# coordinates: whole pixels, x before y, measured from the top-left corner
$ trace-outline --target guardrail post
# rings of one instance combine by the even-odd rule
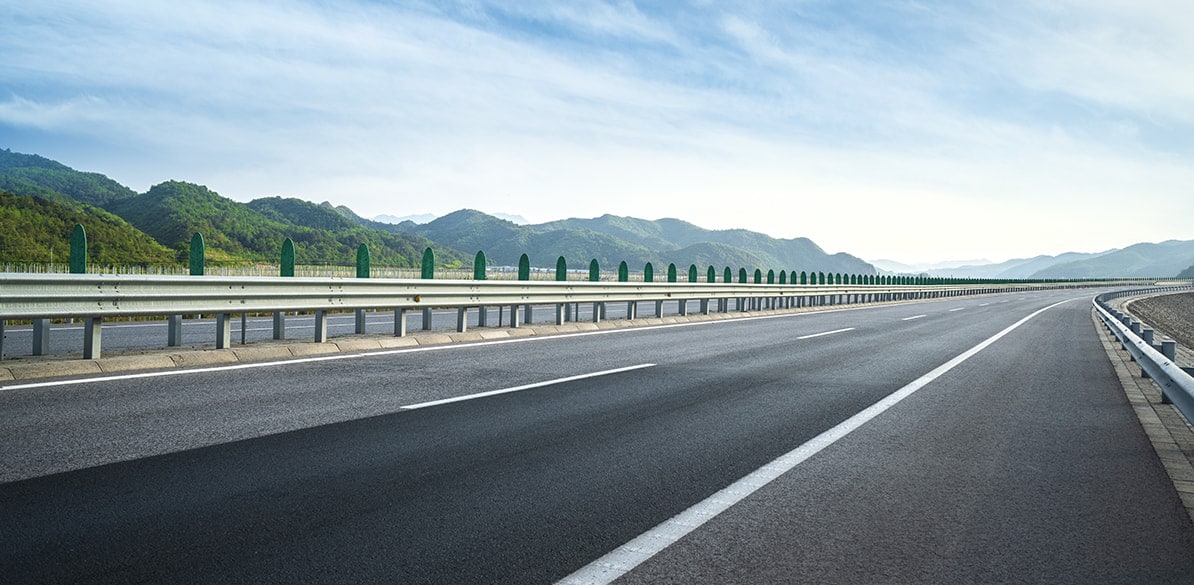
[[[530,265],[528,255],[524,253],[520,257],[518,269],[518,280],[523,281],[530,281]],[[533,316],[532,305],[528,304],[524,306],[524,319],[525,323],[530,324],[533,322]]]
[[[510,328],[517,328],[520,326],[519,311],[519,305],[511,305],[511,309]]]
[[[629,274],[627,262],[623,260],[619,263],[617,277],[617,281],[621,283],[629,282]],[[627,306],[626,311],[628,320],[634,320],[637,316],[637,301],[632,300],[627,302]]]
[[[589,268],[589,282],[600,282],[600,268],[598,260],[594,258],[591,260]],[[592,319],[594,323],[599,322],[604,308],[604,303],[598,302],[594,302]]]
[[[457,328],[456,329],[458,333],[463,333],[467,331],[467,308],[461,306],[458,310]]]
[[[293,277],[295,272],[295,264],[296,254],[294,245],[291,238],[286,238],[283,242],[281,247],[279,277]],[[284,311],[275,311],[273,315],[273,324],[272,339],[277,340],[281,340],[285,338],[285,315]]]
[[[421,265],[421,279],[434,279],[434,251],[429,247],[424,250]],[[431,330],[432,326],[432,307],[423,308],[422,319],[422,330]]]
[[[328,321],[328,315],[326,310],[316,310],[314,316],[314,343],[323,343],[327,341],[328,337],[327,331]]]
[[[49,353],[49,345],[50,323],[50,319],[33,319],[32,344],[32,355],[37,356],[45,355]]]
[[[1165,357],[1171,361],[1176,361],[1176,342],[1171,340],[1167,340],[1162,342],[1160,351]]]
[[[476,281],[483,281],[487,280],[487,257],[483,251],[478,251],[475,257],[474,264],[474,270],[473,279]],[[487,322],[488,308],[483,305],[478,307],[478,327],[487,327]]]
[[[220,313],[216,315],[216,349],[228,349],[231,344],[231,314],[227,313]]]
[[[83,353],[83,359],[99,359],[101,355],[101,347],[102,317],[87,317],[84,324]]]
[[[173,347],[181,346],[182,342],[182,323],[183,319],[182,315],[170,315],[168,318],[168,346]]]
[[[407,332],[407,327],[406,308],[397,308],[394,312],[394,336],[399,337],[404,337]]]
[[[4,341],[5,333],[5,321],[0,318],[0,360],[2,360],[4,355],[3,350]]]
[[[561,256],[557,258],[555,278],[556,282],[563,282],[567,280],[567,266],[565,256]],[[566,311],[565,307],[568,303],[556,303],[556,326],[563,325],[566,315]]]
[[[359,245],[356,256],[356,277],[366,279],[370,277],[371,269],[371,257],[369,249],[367,245],[363,243]],[[355,334],[366,334],[366,313],[364,309],[355,309]]]

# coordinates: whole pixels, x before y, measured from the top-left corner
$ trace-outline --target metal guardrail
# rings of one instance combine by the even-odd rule
[[[1159,293],[1192,291],[1194,286],[1185,285],[1120,291],[1099,295],[1092,301],[1103,322],[1140,366],[1144,377],[1152,379],[1160,389],[1163,401],[1173,403],[1188,421],[1194,421],[1194,378],[1175,363],[1173,342],[1166,342],[1168,347],[1153,345],[1153,331],[1124,313],[1114,309],[1106,302],[1110,299]]]
[[[0,274],[0,335],[6,320],[33,320],[36,356],[39,330],[48,335],[50,318],[84,319],[84,358],[99,358],[101,322],[106,318],[145,316],[171,316],[170,346],[181,339],[181,314],[216,314],[217,320],[216,348],[230,347],[230,315],[275,312],[275,339],[284,328],[282,312],[314,312],[316,319],[315,342],[327,341],[327,312],[356,310],[361,324],[365,309],[394,309],[396,335],[406,335],[405,311],[439,308],[458,308],[457,331],[464,331],[468,309],[502,306],[513,306],[511,325],[518,327],[517,306],[556,305],[556,324],[563,324],[568,304],[628,302],[628,318],[635,318],[634,303],[655,301],[657,316],[662,314],[662,302],[677,301],[678,314],[687,314],[688,301],[699,300],[703,314],[713,310],[729,312],[731,299],[739,310],[950,297],[964,295],[1095,286],[1100,283],[1083,282],[932,285],[789,285],[733,283],[532,281],[263,277],[217,277],[66,274]],[[600,320],[602,311],[594,311],[594,320]],[[486,325],[482,308],[480,326]]]

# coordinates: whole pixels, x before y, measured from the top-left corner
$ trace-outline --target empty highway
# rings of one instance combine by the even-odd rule
[[[0,574],[12,583],[552,583],[557,581],[643,583],[1185,583],[1194,578],[1194,530],[1119,386],[1090,318],[1091,291],[1057,291],[981,297],[379,352],[105,378],[0,383]],[[660,542],[625,565],[627,542]]]

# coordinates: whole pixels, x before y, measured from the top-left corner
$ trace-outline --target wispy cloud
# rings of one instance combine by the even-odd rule
[[[897,2],[704,4],[611,2],[445,3],[170,2],[0,2],[0,132],[41,147],[38,153],[145,188],[165,178],[195,179],[239,200],[278,193],[346,203],[363,214],[449,211],[461,207],[514,210],[534,220],[603,213],[681,217],[709,227],[747,227],[786,237],[809,236],[827,248],[875,257],[1009,256],[1104,248],[1163,237],[1191,237],[1178,217],[1190,215],[1193,79],[1184,71],[1194,59],[1194,42],[1184,29],[1192,10],[1163,3],[1004,3],[991,7]],[[1108,233],[1095,210],[1130,201],[1126,215],[1138,225]],[[1159,217],[1136,210],[1158,207],[1175,211]],[[1027,227],[1008,239],[1007,221]]]

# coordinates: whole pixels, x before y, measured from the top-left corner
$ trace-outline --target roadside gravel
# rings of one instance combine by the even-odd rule
[[[1194,348],[1194,293],[1179,293],[1142,298],[1131,301],[1126,309],[1144,322],[1173,339],[1180,345],[1186,348]]]

